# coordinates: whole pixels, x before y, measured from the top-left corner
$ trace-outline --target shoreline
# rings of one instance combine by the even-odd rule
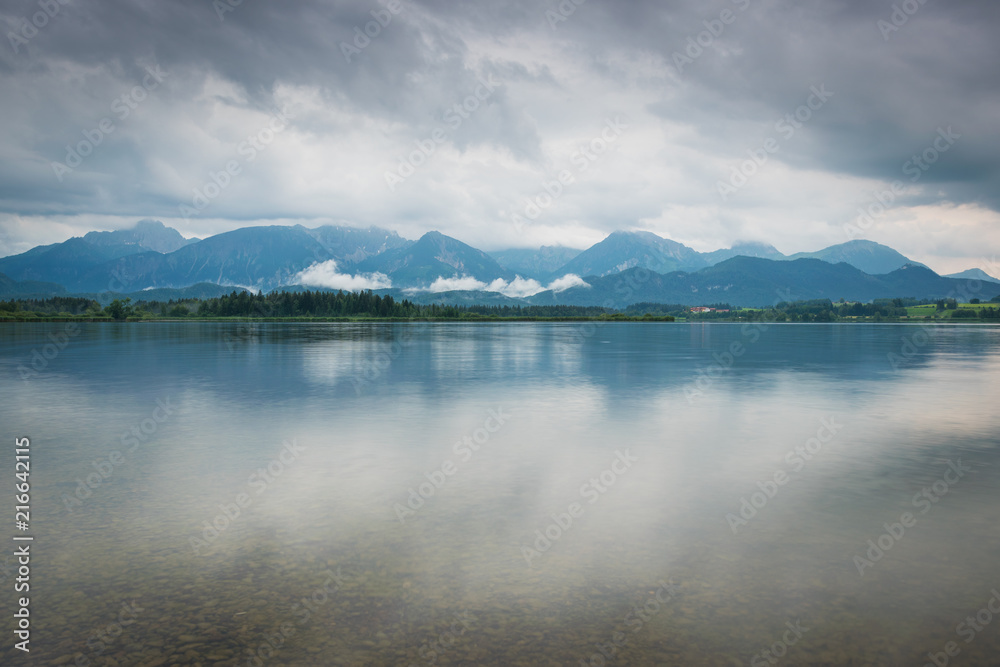
[[[19,323],[23,324],[34,323],[84,322],[91,323],[126,324],[185,323],[251,323],[255,324],[284,323],[412,323],[422,322],[472,324],[547,322],[657,323],[690,324],[731,324],[762,323],[778,325],[818,325],[891,324],[954,326],[977,324],[1000,326],[1000,322],[994,320],[964,318],[956,320],[930,319],[860,319],[825,322],[794,322],[765,319],[714,319],[697,320],[655,316],[649,317],[569,317],[457,318],[424,317],[418,318],[303,318],[299,317],[279,318],[168,318],[155,318],[116,320],[109,318],[77,317],[58,317],[10,318],[0,317],[0,324]]]

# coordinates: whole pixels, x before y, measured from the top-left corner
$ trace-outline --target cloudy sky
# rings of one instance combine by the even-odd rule
[[[1000,246],[1000,2],[986,0],[719,0],[682,2],[574,0],[352,0],[269,2],[259,0],[5,0],[0,7],[5,36],[0,55],[0,256],[90,231],[123,228],[149,216],[199,238],[242,226],[276,224],[384,226],[412,239],[434,229],[486,250],[558,244],[584,248],[616,229],[645,229],[705,252],[747,240],[770,242],[785,253],[813,250],[858,237],[885,243],[943,273],[982,265]]]

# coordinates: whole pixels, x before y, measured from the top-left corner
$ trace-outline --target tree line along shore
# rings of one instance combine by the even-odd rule
[[[867,303],[825,299],[776,303],[772,307],[742,308],[723,303],[694,307],[682,304],[638,303],[621,310],[591,306],[553,305],[459,305],[421,304],[371,292],[326,292],[322,291],[274,292],[265,295],[234,291],[230,294],[212,298],[133,302],[130,298],[118,298],[103,306],[93,298],[60,296],[41,299],[12,299],[0,302],[0,321],[144,321],[167,320],[217,321],[248,319],[282,321],[409,321],[415,319],[450,321],[567,321],[588,320],[673,322],[678,321],[859,322],[968,322],[973,321],[1000,322],[1000,295],[985,303],[973,298],[969,303],[960,303],[953,299],[923,300],[906,298],[882,299]]]

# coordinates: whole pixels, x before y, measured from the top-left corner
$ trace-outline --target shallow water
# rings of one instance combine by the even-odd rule
[[[954,641],[960,665],[994,664],[1000,652],[1000,621],[987,605],[1000,609],[999,440],[1000,329],[981,325],[929,329],[899,325],[773,325],[632,323],[394,324],[85,324],[58,349],[66,324],[0,324],[0,417],[3,438],[31,437],[31,653],[15,651],[10,633],[0,652],[2,664],[558,665],[923,664]],[[3,568],[6,610],[14,607],[12,555]],[[12,454],[0,484],[0,497],[13,499]]]

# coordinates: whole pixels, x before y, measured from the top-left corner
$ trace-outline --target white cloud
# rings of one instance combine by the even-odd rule
[[[571,287],[582,286],[590,287],[578,275],[568,274],[545,286],[533,279],[527,279],[517,276],[509,282],[499,278],[488,284],[470,276],[453,277],[447,278],[439,276],[428,288],[418,288],[407,290],[412,292],[427,291],[436,293],[459,290],[470,290],[499,293],[512,298],[520,298],[534,295],[546,290],[563,291]]]
[[[545,290],[538,281],[531,279],[525,279],[518,276],[509,283],[501,279],[494,280],[487,289],[487,291],[499,292],[510,297],[524,297],[533,295]]]
[[[416,291],[428,291],[436,293],[457,290],[484,290],[488,287],[486,283],[480,281],[473,277],[464,275],[460,277],[453,277],[449,278],[439,277],[425,290],[413,290]]]
[[[573,274],[567,274],[555,280],[548,285],[547,289],[553,290],[555,292],[561,292],[573,287],[591,287],[580,276]]]
[[[292,281],[303,285],[353,291],[381,289],[390,288],[392,283],[389,277],[381,273],[351,275],[338,273],[335,260],[331,260],[315,263],[295,276]]]

